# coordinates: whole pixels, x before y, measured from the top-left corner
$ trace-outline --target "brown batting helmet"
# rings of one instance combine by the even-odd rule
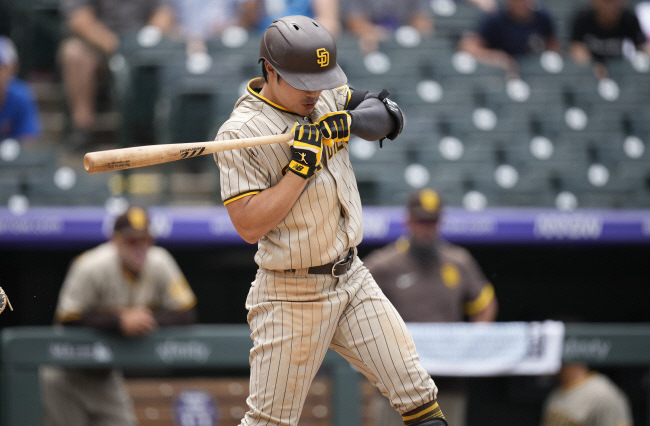
[[[339,87],[347,82],[346,75],[337,63],[337,53],[335,41],[327,29],[315,20],[306,16],[294,15],[274,20],[267,28],[262,36],[259,61],[266,60],[288,84],[299,90],[308,91],[317,91]]]

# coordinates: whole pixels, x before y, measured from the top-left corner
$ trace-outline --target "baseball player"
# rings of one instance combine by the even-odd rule
[[[185,278],[172,256],[165,249],[152,245],[152,238],[148,231],[148,219],[144,209],[133,207],[116,219],[111,240],[82,254],[72,264],[61,290],[55,315],[56,321],[65,325],[87,326],[106,331],[116,332],[128,337],[147,335],[159,326],[188,324],[196,321],[195,305],[196,299]],[[131,402],[123,383],[123,377],[121,371],[98,369],[86,370],[48,367],[42,369],[42,388],[44,407],[44,424],[53,426],[86,425],[95,424],[123,426],[136,424]]]
[[[631,426],[634,422],[628,397],[613,381],[603,374],[590,369],[586,364],[576,362],[564,364],[558,374],[558,385],[547,397],[544,403],[541,426],[585,425],[596,426]]]
[[[421,366],[411,337],[404,323],[358,257],[356,247],[362,239],[361,202],[349,158],[348,141],[351,133],[368,140],[395,139],[402,130],[403,117],[399,107],[387,98],[385,91],[378,95],[348,88],[346,75],[336,62],[336,45],[330,33],[315,20],[302,16],[288,16],[274,21],[262,35],[259,58],[264,76],[250,81],[246,92],[236,103],[233,113],[220,129],[216,139],[225,140],[282,133],[290,129],[294,136],[293,144],[275,144],[222,152],[214,155],[220,170],[222,198],[235,228],[245,241],[259,244],[255,259],[259,267],[246,301],[253,345],[250,355],[250,393],[247,401],[249,408],[240,425],[297,425],[310,385],[329,347],[335,350],[366,376],[391,402],[407,425],[443,426],[447,424],[436,400],[437,389],[432,379]]]
[[[406,322],[458,322],[466,319],[472,322],[491,322],[495,320],[498,312],[498,304],[494,289],[481,270],[476,261],[467,250],[442,239],[440,235],[440,222],[443,209],[443,202],[438,192],[431,188],[424,188],[412,193],[407,203],[407,215],[406,228],[409,234],[388,245],[370,253],[363,261],[384,293],[393,304]],[[439,403],[444,406],[448,420],[456,426],[465,426],[467,399],[466,384],[462,378],[441,377],[436,380],[445,390],[439,397]],[[379,395],[375,401],[378,420],[374,426],[393,426],[401,424],[383,398]]]
[[[9,307],[12,312],[13,308],[10,302],[8,297],[2,288],[1,286],[0,288],[0,314],[4,311],[7,306]]]

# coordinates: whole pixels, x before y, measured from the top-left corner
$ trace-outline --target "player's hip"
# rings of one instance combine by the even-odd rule
[[[338,303],[347,303],[363,284],[374,284],[374,281],[356,254],[356,249],[353,249],[336,261],[316,267],[290,270],[271,270],[262,268],[258,269],[255,279],[250,288],[246,304],[248,309],[260,303],[275,301],[289,302]]]

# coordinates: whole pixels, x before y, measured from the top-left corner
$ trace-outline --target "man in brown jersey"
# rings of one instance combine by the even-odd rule
[[[384,293],[392,303],[406,322],[429,322],[494,321],[497,313],[497,301],[492,287],[469,252],[440,238],[440,224],[442,208],[441,198],[437,192],[429,187],[413,193],[407,204],[407,235],[388,245],[371,253],[364,259],[364,263],[371,272]],[[462,380],[449,378],[437,378],[435,382],[443,384],[438,398],[451,424],[461,426],[465,425],[466,399]],[[376,405],[385,407],[379,410],[377,425],[399,425],[401,420],[393,415],[392,410],[386,409],[385,398],[377,398]]]

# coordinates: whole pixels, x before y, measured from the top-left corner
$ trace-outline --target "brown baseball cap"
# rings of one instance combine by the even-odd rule
[[[337,50],[335,42],[328,30],[314,19],[299,15],[291,15],[274,20],[267,28],[263,34],[260,46],[259,62],[266,60],[279,74],[287,83],[296,89],[306,91],[317,91],[335,88],[347,84],[347,77],[337,62]]]
[[[114,224],[114,233],[127,234],[144,234],[149,235],[149,219],[147,213],[143,208],[134,206],[129,208],[128,210],[117,218]]]
[[[407,207],[410,218],[414,220],[437,221],[440,217],[442,205],[442,201],[440,196],[433,188],[424,188],[411,194],[407,204]]]

